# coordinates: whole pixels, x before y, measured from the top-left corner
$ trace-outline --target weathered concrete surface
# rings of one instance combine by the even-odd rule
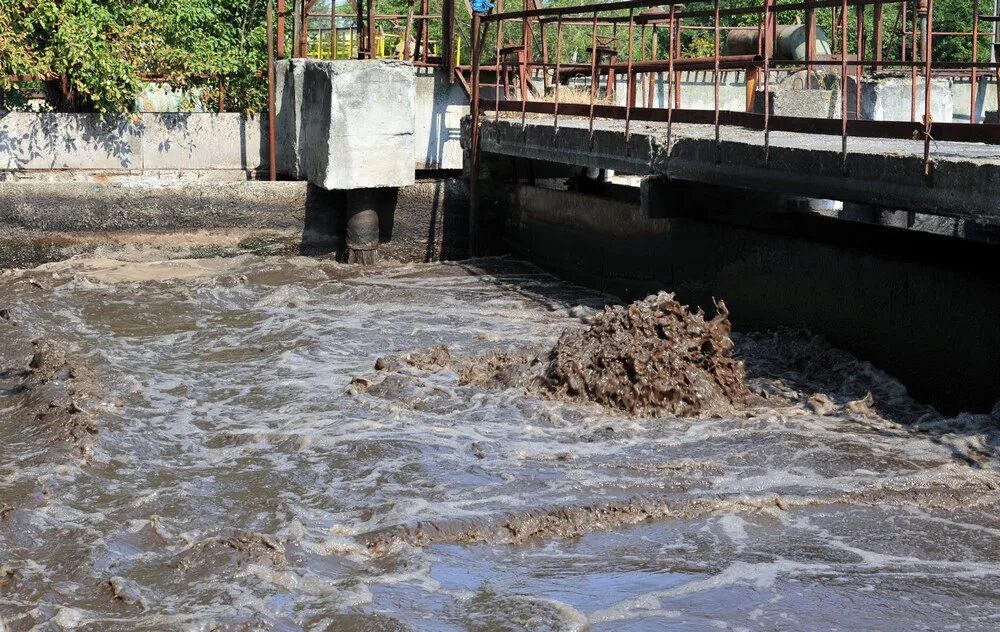
[[[329,61],[307,60],[304,67],[301,115],[302,152],[305,159],[303,166],[310,183],[328,190],[407,186],[414,182],[415,81],[412,67],[404,62],[377,60],[357,60]]]
[[[932,146],[934,173],[929,181],[923,172],[923,143],[919,141],[852,138],[848,141],[847,172],[843,173],[840,137],[782,132],[770,133],[770,162],[764,165],[763,132],[741,128],[723,127],[719,146],[715,143],[712,125],[673,124],[669,144],[666,124],[633,124],[630,142],[626,145],[622,122],[597,120],[592,140],[585,121],[564,119],[557,134],[548,117],[529,119],[523,131],[519,120],[482,118],[481,147],[483,152],[639,174],[657,174],[680,180],[863,203],[883,207],[968,218],[987,223],[1000,222],[1000,153],[995,146],[967,143],[937,143]]]
[[[504,236],[497,248],[531,261],[568,280],[614,293],[630,301],[661,289],[676,292],[680,301],[712,310],[713,298],[725,299],[736,329],[747,332],[783,326],[810,329],[901,379],[917,397],[951,410],[988,411],[1000,396],[1000,329],[994,325],[1000,309],[1000,274],[994,264],[1000,252],[996,246],[834,220],[798,213],[773,213],[777,196],[728,188],[679,183],[675,201],[644,211],[637,200],[620,200],[527,186],[512,187],[494,230]]]
[[[0,114],[0,173],[77,170],[140,173],[162,170],[211,171],[231,171],[254,175],[267,171],[266,117],[250,117],[240,114],[191,113],[116,115],[6,112]]]
[[[907,121],[911,120],[911,102],[912,84],[911,77],[865,77],[862,82],[861,118],[871,120],[898,120]],[[931,93],[932,101],[931,108],[932,120],[939,122],[951,122],[954,118],[954,100],[952,92],[952,80],[945,78],[937,78],[931,80]],[[925,82],[922,77],[918,77],[916,83],[915,120],[923,120],[925,96],[924,91]]]
[[[461,144],[461,122],[463,117],[469,114],[469,97],[458,83],[451,82],[446,71],[442,69],[415,68],[415,128],[414,133],[415,165],[417,169],[461,169],[463,165],[463,154]]]
[[[276,168],[279,173],[298,179],[306,179],[306,169],[303,162],[306,158],[303,146],[301,114],[305,60],[301,59],[278,60],[275,69],[276,110],[275,114],[276,128]]]
[[[767,100],[769,114],[779,116],[792,116],[816,118],[840,118],[842,102],[839,91],[818,89],[808,90],[796,90],[776,87],[769,88],[770,96]],[[754,101],[755,111],[763,114],[765,103],[765,93],[762,89],[756,91]]]
[[[115,183],[27,181],[0,182],[0,267],[23,267],[99,250],[106,252],[143,251],[144,255],[168,258],[195,256],[226,256],[243,252],[340,256],[344,247],[344,192],[326,191],[303,182],[224,182],[193,180],[165,185],[144,178]],[[423,180],[398,192],[389,190],[393,198],[380,234],[382,256],[407,262],[459,258],[466,254],[467,197],[464,180]]]

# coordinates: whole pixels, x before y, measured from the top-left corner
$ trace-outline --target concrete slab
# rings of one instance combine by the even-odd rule
[[[310,182],[326,190],[408,186],[414,182],[415,82],[412,67],[404,62],[381,60],[356,60],[330,61],[310,60],[305,62],[301,116],[302,154],[307,162],[303,165]]]
[[[586,121],[563,119],[556,133],[550,117],[530,119],[522,130],[520,120],[483,118],[480,144],[483,152],[638,174],[657,174],[682,180],[810,197],[834,199],[947,216],[971,218],[986,223],[1000,223],[1000,152],[996,146],[970,143],[936,143],[931,147],[935,166],[932,179],[924,178],[922,141],[849,138],[846,173],[843,169],[840,137],[784,132],[770,132],[769,163],[764,162],[763,132],[742,128],[724,127],[719,145],[715,143],[713,125],[674,124],[668,134],[667,124],[633,124],[631,140],[626,144],[622,121],[595,121],[594,135],[589,134]]]

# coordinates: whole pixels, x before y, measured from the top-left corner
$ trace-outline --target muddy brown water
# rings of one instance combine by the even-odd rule
[[[997,421],[986,416],[943,417],[907,398],[904,387],[876,369],[799,331],[737,336],[734,357],[745,362],[755,405],[732,414],[692,418],[627,416],[590,404],[469,379],[466,369],[402,363],[390,371],[374,371],[375,360],[446,345],[452,358],[501,358],[552,346],[566,327],[580,327],[610,298],[559,281],[526,264],[504,260],[355,269],[301,258],[242,259],[142,265],[79,261],[0,275],[0,337],[0,630],[659,630],[997,629],[1000,624],[1000,531]],[[41,337],[47,353],[28,368]]]

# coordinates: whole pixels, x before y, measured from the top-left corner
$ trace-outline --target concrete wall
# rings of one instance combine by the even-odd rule
[[[774,196],[718,187],[682,185],[675,200],[645,214],[637,201],[519,186],[487,207],[500,218],[491,228],[505,237],[497,247],[538,264],[563,278],[632,299],[660,290],[675,291],[681,301],[711,310],[713,297],[725,299],[737,331],[753,331],[783,326],[806,327],[901,379],[917,397],[951,410],[989,411],[1000,396],[1000,329],[994,325],[1000,309],[1000,286],[995,265],[999,247],[885,228],[866,226],[801,214],[773,213],[777,206]],[[759,213],[737,213],[751,206]]]
[[[344,249],[345,193],[326,191],[300,181],[271,182],[155,181],[134,178],[115,183],[26,181],[0,182],[0,267],[24,267],[97,251],[110,256],[140,256],[157,259],[255,254],[294,254],[339,256]],[[395,192],[382,218],[379,250],[384,258],[413,261],[463,258],[466,254],[468,201],[465,181],[457,179],[422,180]]]
[[[125,172],[133,174],[161,171],[234,171],[242,177],[263,173],[267,171],[266,117],[250,117],[239,114],[192,113],[117,115],[0,112],[0,178],[15,172],[44,172],[74,170],[93,172]]]
[[[416,80],[415,132],[414,137],[415,161],[417,169],[461,169],[463,165],[463,156],[461,144],[461,119],[469,113],[469,97],[460,84],[451,82],[446,71],[439,69],[415,68]]]

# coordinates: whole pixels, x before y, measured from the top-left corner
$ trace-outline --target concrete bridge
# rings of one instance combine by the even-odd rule
[[[531,115],[524,120],[509,114],[503,117],[483,116],[480,128],[479,150],[490,154],[706,184],[841,201],[1000,223],[1000,149],[995,145],[961,142],[933,142],[931,174],[925,174],[923,140],[850,137],[845,156],[841,137],[781,131],[770,132],[766,151],[764,131],[732,126],[721,127],[718,141],[711,124],[633,122],[627,139],[623,121],[596,120],[591,131],[587,120],[563,118],[556,129],[550,116]]]

